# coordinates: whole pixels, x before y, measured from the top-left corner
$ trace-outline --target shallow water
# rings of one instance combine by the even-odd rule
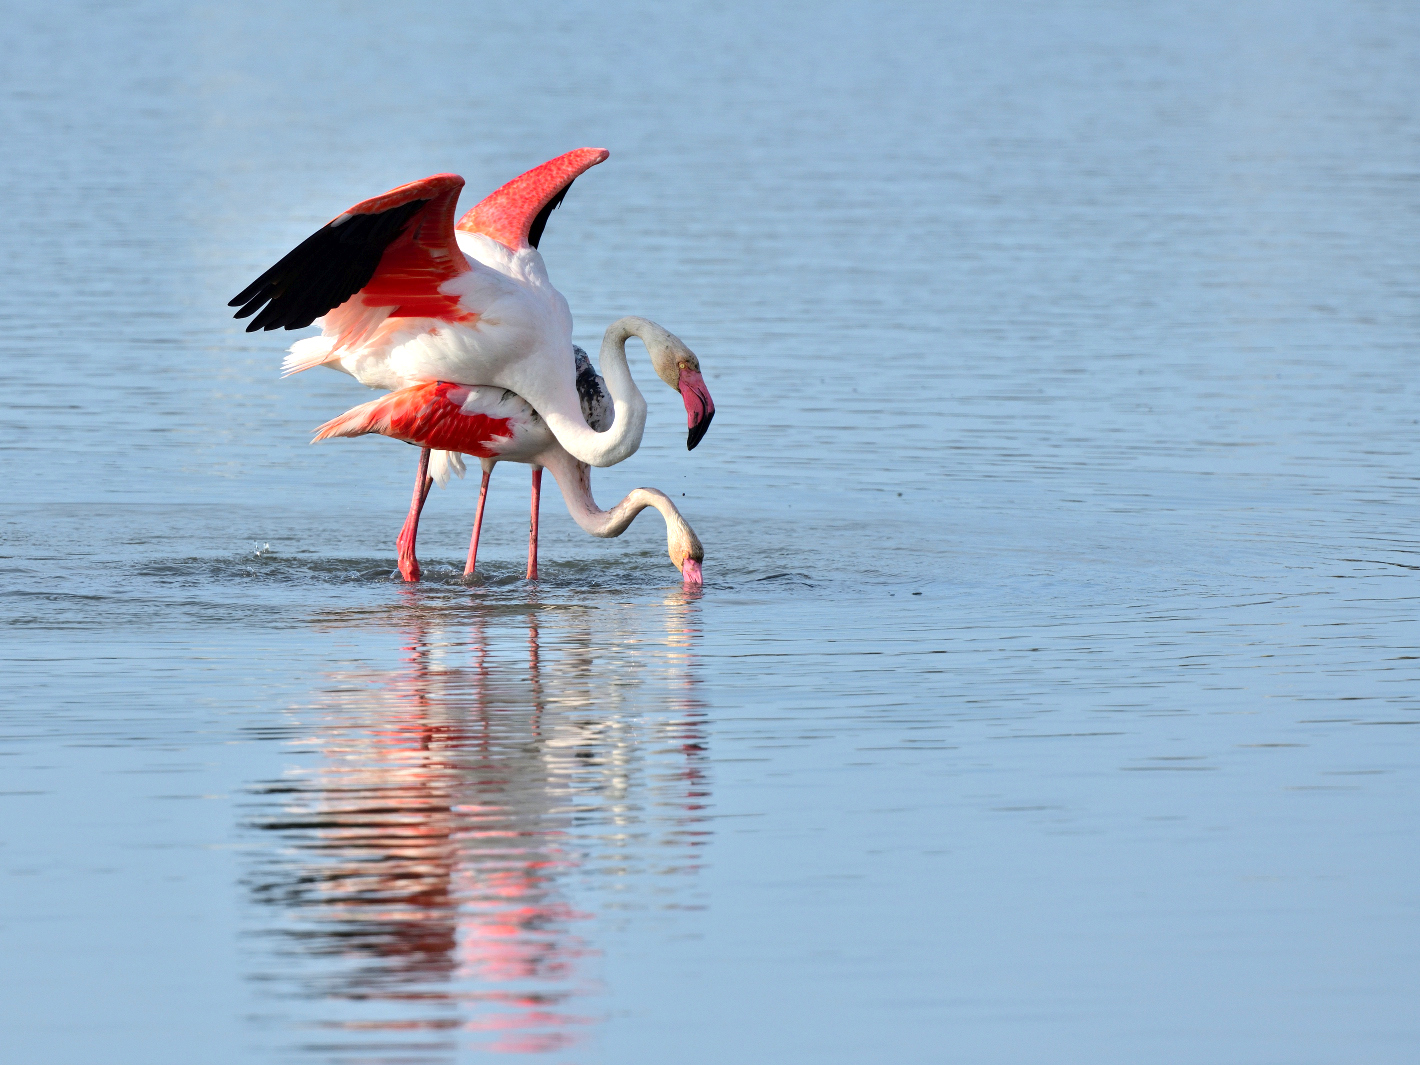
[[[1420,781],[1416,345],[1420,313],[1420,18],[1404,4],[1057,6],[595,5],[429,16],[352,2],[281,7],[19,5],[4,28],[0,337],[4,714],[0,719],[0,1029],[16,1062],[902,1061],[1411,1062],[1420,1046],[1415,794]],[[615,316],[642,313],[680,334],[701,356],[719,411],[706,441],[687,454],[679,398],[651,382],[646,446],[593,483],[604,506],[641,483],[672,494],[707,545],[704,592],[683,591],[649,512],[621,540],[591,541],[547,498],[540,583],[523,582],[527,472],[496,471],[476,584],[458,580],[477,483],[433,494],[420,535],[425,583],[390,580],[416,453],[380,438],[305,446],[309,429],[369,395],[332,372],[276,380],[286,334],[245,334],[226,299],[336,211],[372,193],[437,170],[463,172],[471,200],[534,163],[584,143],[612,149],[552,217],[542,249],[590,350]]]

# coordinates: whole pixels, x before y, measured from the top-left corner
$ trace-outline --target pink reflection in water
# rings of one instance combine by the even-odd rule
[[[661,630],[613,633],[560,622],[546,650],[537,614],[439,627],[414,614],[402,628],[403,661],[397,670],[350,672],[326,677],[314,708],[297,712],[300,745],[318,747],[323,760],[264,790],[280,808],[253,823],[280,836],[253,878],[255,897],[277,909],[281,964],[267,978],[300,1001],[341,1005],[337,1016],[312,1016],[300,1022],[334,1036],[301,1046],[311,1059],[444,1061],[469,1048],[504,1054],[554,1054],[573,1046],[596,1024],[595,948],[584,936],[592,915],[568,901],[570,887],[595,900],[598,868],[664,870],[668,847],[678,873],[694,873],[707,837],[703,713],[695,696],[693,596],[668,600]],[[630,810],[641,819],[642,853],[627,855],[624,822]]]

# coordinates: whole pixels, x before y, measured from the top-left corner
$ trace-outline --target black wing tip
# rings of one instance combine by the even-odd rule
[[[689,428],[687,438],[687,450],[694,450],[706,434],[714,416],[713,410],[701,421]]]
[[[531,247],[538,248],[551,212],[559,207],[576,178],[566,184],[536,215],[529,229],[528,242]]]
[[[375,273],[386,248],[407,229],[412,219],[432,200],[418,199],[376,213],[342,216],[338,227],[334,221],[322,226],[228,303],[229,307],[240,307],[234,318],[258,315],[245,331],[305,328],[363,288]]]

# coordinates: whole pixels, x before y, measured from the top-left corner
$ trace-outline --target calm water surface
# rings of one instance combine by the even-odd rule
[[[372,4],[109,6],[18,2],[2,27],[0,164],[8,210],[0,234],[1,468],[0,1023],[7,1062],[36,1063],[870,1062],[1402,1063],[1420,1056],[1417,805],[1420,776],[1420,404],[1420,16],[1403,3],[1002,5],[584,4],[406,9]],[[552,218],[542,249],[589,349],[615,316],[642,313],[682,335],[701,356],[720,412],[704,444],[687,454],[679,401],[632,355],[652,407],[645,447],[594,482],[604,505],[641,483],[674,495],[707,546],[704,593],[682,591],[653,514],[617,541],[592,541],[548,500],[541,583],[521,581],[527,471],[497,470],[477,584],[457,580],[477,486],[460,482],[431,498],[419,545],[430,579],[414,588],[389,578],[416,453],[382,438],[306,446],[309,429],[369,396],[338,373],[276,377],[287,334],[244,334],[224,305],[251,278],[348,203],[442,169],[468,177],[467,203],[533,164],[584,143],[612,150]]]

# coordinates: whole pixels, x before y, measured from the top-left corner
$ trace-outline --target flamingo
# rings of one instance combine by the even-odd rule
[[[618,537],[642,510],[654,506],[666,521],[668,554],[688,585],[702,584],[703,546],[667,495],[654,489],[636,488],[608,512],[597,507],[590,488],[590,465],[576,459],[554,436],[546,422],[525,399],[505,389],[437,381],[408,386],[357,407],[317,428],[313,441],[378,433],[422,447],[420,473],[408,518],[399,539],[400,569],[407,579],[418,580],[415,538],[419,514],[434,478],[428,472],[433,451],[470,455],[481,459],[483,476],[465,576],[474,572],[484,506],[492,468],[499,460],[533,464],[534,479],[528,577],[535,580],[540,473],[544,466],[553,473],[572,517],[584,531],[599,537]],[[649,320],[628,316],[608,326],[601,350],[602,366],[612,373],[621,373],[629,385],[629,395],[645,405],[626,367],[625,342],[632,334],[643,339],[658,377],[675,388],[689,366],[699,376],[699,360],[680,339]],[[581,375],[589,421],[616,415],[600,401],[592,381],[599,381],[582,352]]]
[[[369,387],[395,390],[436,381],[509,389],[540,414],[551,434],[576,460],[607,467],[636,452],[644,429],[645,406],[622,362],[607,369],[609,389],[618,410],[604,433],[591,428],[582,413],[570,360],[572,318],[565,298],[552,286],[537,247],[548,219],[577,177],[609,156],[603,148],[579,148],[540,165],[492,192],[455,224],[455,207],[464,179],[449,172],[402,185],[339,213],[231,300],[239,319],[255,315],[246,330],[303,329],[319,320],[322,334],[293,344],[283,366],[283,377],[323,364],[348,373]],[[682,393],[688,416],[688,447],[694,447],[714,411],[698,370],[686,367],[672,384]],[[421,454],[421,483],[430,456]]]

